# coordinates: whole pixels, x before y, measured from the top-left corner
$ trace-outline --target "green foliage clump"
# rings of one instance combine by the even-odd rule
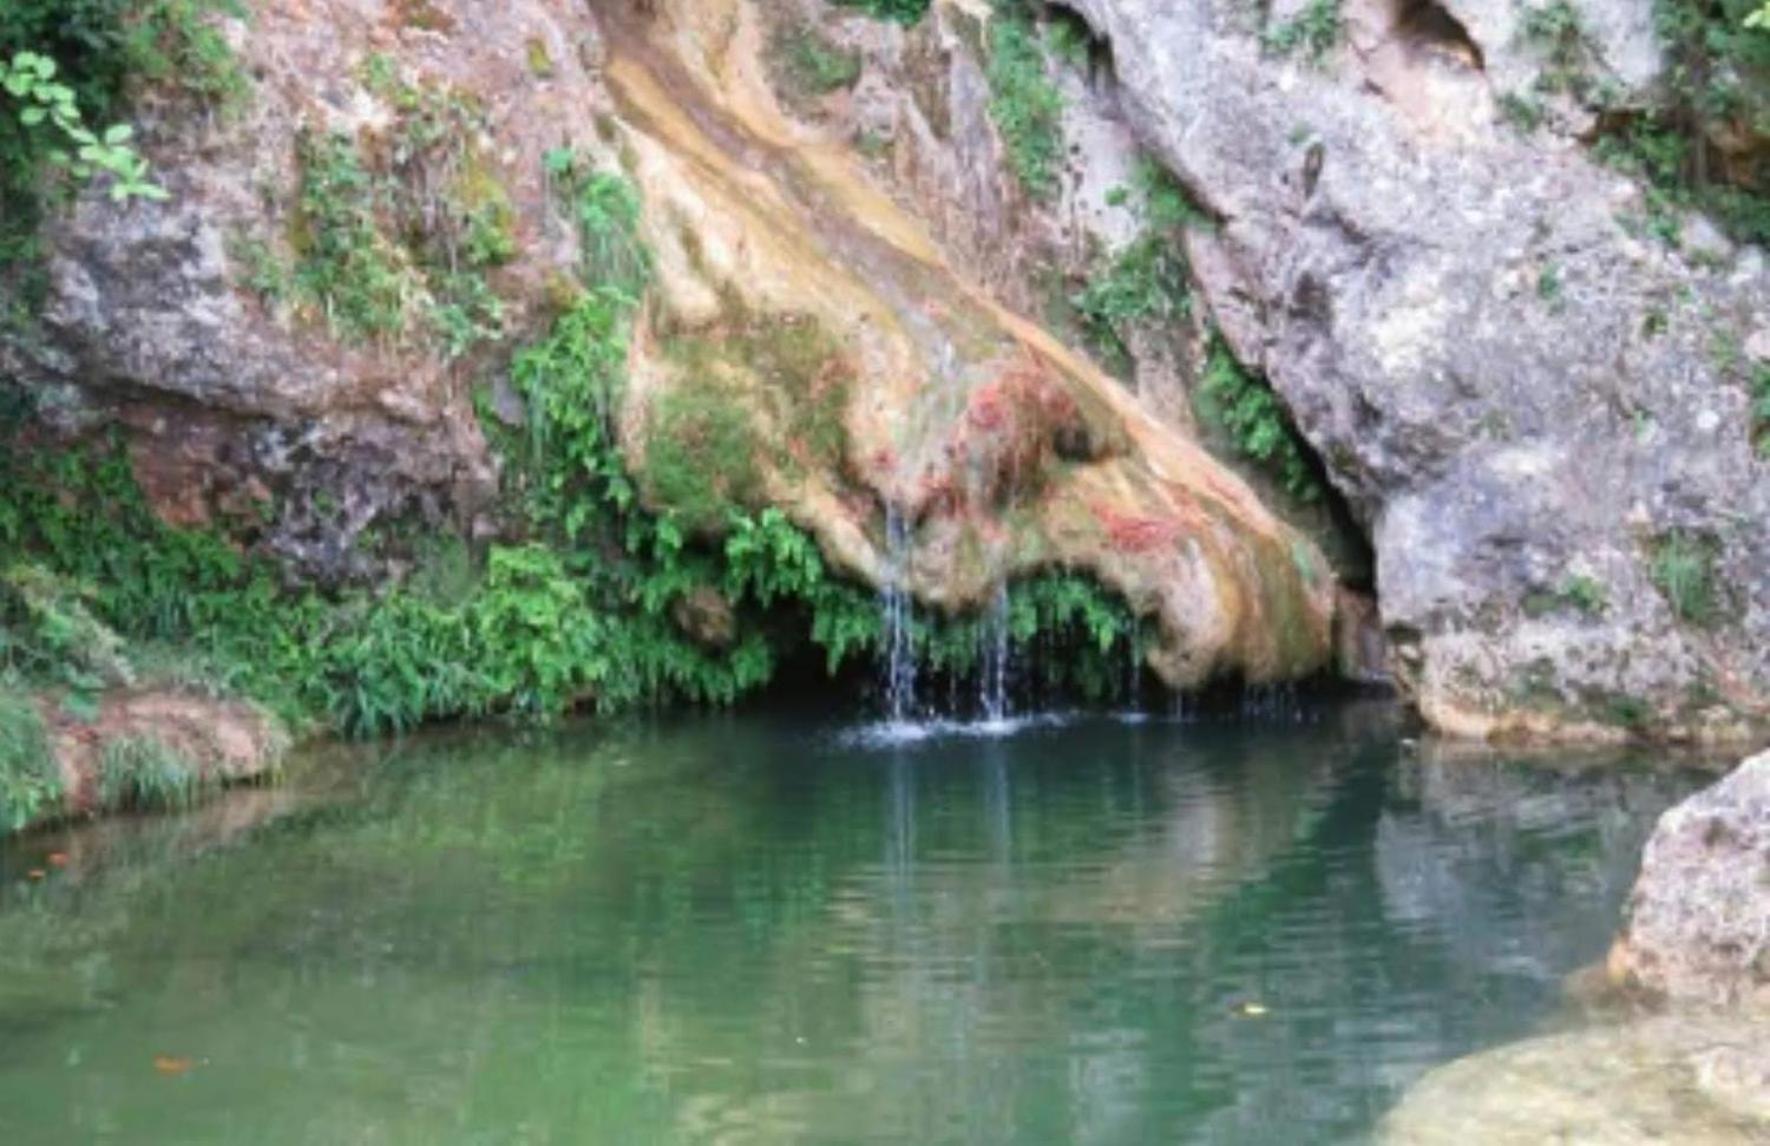
[[[60,773],[52,751],[46,726],[32,699],[14,678],[0,672],[0,837],[13,832],[36,820],[62,796]]]
[[[527,407],[527,426],[485,425],[507,458],[507,541],[453,556],[446,576],[417,578],[373,591],[293,590],[273,563],[241,550],[218,532],[174,528],[156,518],[118,442],[95,450],[0,450],[0,547],[29,564],[6,580],[0,647],[35,684],[106,683],[119,673],[103,666],[158,664],[165,648],[208,687],[261,700],[298,727],[320,725],[363,736],[403,732],[430,721],[501,714],[543,719],[587,703],[609,712],[669,702],[725,704],[770,680],[780,660],[808,640],[832,671],[881,647],[881,615],[873,593],[833,575],[815,542],[776,509],[748,512],[739,499],[690,522],[679,507],[647,512],[613,433],[631,334],[650,268],[638,236],[639,202],[626,182],[564,157],[549,157],[549,174],[582,232],[583,286],[543,338],[514,356],[509,379]],[[774,386],[792,390],[824,376],[837,345],[819,330],[786,319],[745,328],[747,365]],[[1101,653],[1059,659],[1064,673],[1099,683],[1111,679],[1106,648],[1123,623],[1087,592],[1050,588],[1031,614],[1016,612],[1018,632],[1042,627],[1085,635]],[[117,800],[139,804],[183,800],[189,777],[152,744],[129,742],[107,753],[107,781]],[[924,640],[956,660],[976,639],[957,622],[933,622]],[[31,725],[15,704],[0,723],[15,743],[31,745]],[[725,617],[697,638],[684,629],[694,606]],[[682,438],[704,471],[710,446],[703,437]]]
[[[1678,213],[1692,209],[1711,215],[1735,240],[1770,243],[1770,155],[1761,145],[1727,156],[1718,150],[1716,140],[1770,136],[1770,35],[1749,26],[1750,0],[1656,0],[1656,28],[1668,58],[1667,81],[1657,102],[1647,109],[1615,106],[1604,91],[1588,83],[1578,90],[1607,112],[1596,150],[1601,158],[1638,178],[1645,185],[1648,199],[1645,230],[1675,246],[1679,237]]]
[[[738,366],[761,391],[757,398],[773,413],[784,435],[786,449],[780,463],[788,470],[811,468],[839,481],[847,464],[849,445],[846,417],[855,372],[850,358],[834,335],[814,316],[798,313],[751,315],[738,300],[727,300],[727,317],[716,330],[673,341],[668,348],[684,376],[712,379],[723,369]],[[747,426],[751,417],[734,395],[725,404],[731,422]]]
[[[1205,367],[1194,402],[1204,423],[1224,433],[1235,451],[1269,471],[1287,493],[1305,504],[1320,500],[1324,494],[1308,448],[1268,384],[1241,366],[1220,338],[1212,338]]]
[[[784,22],[775,28],[769,39],[768,63],[776,86],[795,104],[805,108],[831,93],[853,87],[861,76],[862,62],[859,52],[844,49],[810,26]]]
[[[239,241],[233,249],[247,285],[273,306],[293,303],[323,318],[337,335],[353,340],[428,341],[451,361],[504,336],[504,305],[487,276],[515,255],[514,211],[480,140],[485,113],[471,97],[444,85],[406,85],[386,58],[372,55],[362,68],[365,85],[395,108],[395,121],[384,137],[360,138],[333,132],[303,131],[297,138],[299,181],[289,237],[294,266],[285,266],[263,241]]]
[[[1262,36],[1262,44],[1266,51],[1274,56],[1285,57],[1301,51],[1311,63],[1319,63],[1338,45],[1344,33],[1344,23],[1339,0],[1309,0],[1308,4],[1293,17],[1267,29]]]
[[[1180,246],[1182,232],[1189,226],[1209,225],[1209,220],[1194,206],[1171,175],[1147,158],[1140,164],[1132,188],[1116,190],[1112,199],[1121,204],[1135,195],[1141,205],[1146,223],[1143,233],[1111,257],[1069,301],[1081,319],[1084,337],[1116,369],[1128,368],[1131,358],[1127,340],[1130,330],[1141,323],[1166,322],[1185,317],[1190,311],[1190,270]]]
[[[102,807],[140,811],[174,811],[192,807],[204,785],[199,771],[177,751],[153,736],[126,735],[109,740],[103,747],[98,778],[98,800]]]
[[[1719,546],[1713,538],[1684,531],[1671,531],[1654,539],[1649,548],[1649,574],[1679,621],[1705,628],[1717,621],[1723,604],[1723,595],[1716,566],[1720,555]]]
[[[21,564],[0,571],[0,668],[90,694],[108,686],[134,683],[135,674],[122,637],[95,616],[91,606],[94,593],[33,564]]]
[[[1587,616],[1600,616],[1608,606],[1608,594],[1604,584],[1587,575],[1575,575],[1567,578],[1551,591],[1537,591],[1527,594],[1523,603],[1524,612],[1531,617],[1544,616],[1561,609],[1569,609]]]
[[[893,22],[906,26],[914,25],[925,15],[933,0],[830,0],[834,4],[844,7],[856,8],[877,19]]]
[[[1548,4],[1526,8],[1519,26],[1518,37],[1543,58],[1543,67],[1533,82],[1534,91],[1544,95],[1564,93],[1583,100],[1592,94],[1594,83],[1590,70],[1593,65],[1594,55],[1578,11],[1568,0],[1550,0]]]
[[[989,46],[986,74],[990,90],[989,113],[1003,141],[1010,167],[1021,185],[1033,199],[1044,200],[1056,193],[1062,159],[1062,95],[1049,74],[1042,38],[1034,21],[1010,5],[998,5],[989,25]]]
[[[116,123],[131,87],[150,85],[225,111],[247,92],[247,79],[211,18],[215,13],[242,14],[235,0],[9,0],[0,7],[0,269],[0,291],[22,295],[25,308],[35,308],[39,285],[30,274],[39,257],[36,232],[50,203],[71,186],[63,176],[109,175],[111,195],[118,198],[158,198],[163,193],[151,181],[128,128]]]
[[[406,331],[423,289],[422,278],[405,250],[384,235],[379,219],[383,206],[383,189],[364,166],[354,141],[346,135],[304,131],[296,142],[300,170],[294,235],[297,260],[293,281],[300,294],[313,303],[336,333],[353,338],[390,338]]]

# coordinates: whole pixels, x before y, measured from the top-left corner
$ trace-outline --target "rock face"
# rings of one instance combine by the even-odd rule
[[[1681,252],[1639,235],[1643,193],[1563,135],[1520,136],[1495,109],[1537,62],[1520,42],[1502,0],[1457,2],[1428,22],[1411,5],[1346,4],[1347,36],[1317,66],[1267,53],[1244,10],[1203,0],[1077,0],[1074,6],[1110,46],[1124,105],[1139,136],[1223,225],[1190,238],[1192,260],[1214,317],[1241,357],[1262,367],[1368,528],[1377,555],[1381,603],[1399,674],[1433,724],[1463,734],[1724,736],[1765,717],[1770,675],[1770,463],[1754,449],[1748,389],[1754,367],[1738,346],[1764,346],[1762,301],[1770,292],[1762,252],[1693,241]],[[1575,5],[1600,38],[1600,55],[1619,85],[1638,90],[1655,76],[1649,0],[1593,0]]]
[[[904,30],[816,0],[618,0],[605,4],[264,0],[233,37],[256,87],[244,114],[214,120],[151,104],[145,137],[174,198],[119,211],[90,196],[50,234],[52,283],[40,338],[0,340],[0,374],[24,380],[61,430],[125,424],[138,478],[168,518],[237,521],[305,577],[372,577],[359,540],[391,525],[487,533],[499,477],[470,398],[543,323],[584,253],[555,196],[546,156],[566,148],[639,183],[659,286],[641,324],[619,430],[635,470],[656,470],[659,427],[743,421],[760,463],[734,487],[739,503],[783,506],[849,574],[878,583],[899,566],[920,598],[951,609],[977,605],[999,579],[1061,566],[1087,570],[1161,624],[1151,663],[1172,684],[1301,676],[1329,660],[1335,589],[1320,553],[1191,440],[1189,400],[1205,321],[1271,382],[1372,541],[1386,649],[1358,639],[1340,657],[1364,672],[1380,654],[1439,729],[1478,736],[1726,738],[1770,723],[1770,466],[1754,444],[1750,386],[1770,351],[1765,260],[1689,220],[1681,251],[1642,234],[1643,190],[1588,158],[1579,108],[1555,106],[1544,133],[1520,135],[1498,109],[1548,67],[1508,0],[1340,4],[1346,32],[1317,62],[1273,51],[1261,35],[1303,8],[1281,3],[1264,16],[1207,0],[1073,0],[1097,41],[1049,71],[1062,93],[1065,167],[1053,200],[1037,204],[1015,185],[989,112],[989,4],[944,0]],[[254,286],[254,250],[285,254],[304,240],[296,161],[304,135],[341,134],[386,151],[400,110],[387,76],[474,106],[474,166],[507,193],[514,255],[487,277],[503,311],[499,339],[457,356],[406,338],[345,339]],[[1217,225],[1185,236],[1199,304],[1185,322],[1147,324],[1130,338],[1132,398],[1056,335],[1026,321],[1142,225],[1122,195],[1143,152],[1160,159]],[[1666,65],[1653,39],[1650,0],[1580,0],[1590,65],[1617,92],[1647,99]],[[775,36],[789,18],[856,54],[857,79],[814,101],[785,96],[769,72]],[[908,522],[909,553],[888,551],[886,517]],[[651,503],[668,509],[668,482],[650,481]]]
[[[1726,779],[1669,810],[1661,818],[1645,852],[1642,869],[1630,901],[1626,926],[1612,952],[1609,971],[1622,985],[1665,999],[1733,1006],[1770,1004],[1770,752],[1746,761]]]
[[[850,147],[785,114],[766,77],[763,8],[747,0],[482,4],[459,0],[266,0],[233,38],[255,88],[246,111],[214,122],[171,107],[143,133],[172,202],[117,210],[91,195],[50,233],[49,301],[38,338],[0,343],[0,374],[24,382],[53,428],[72,434],[122,422],[138,478],[161,515],[183,522],[238,521],[301,575],[329,580],[375,577],[360,540],[379,530],[491,531],[498,473],[471,401],[481,384],[504,415],[521,417],[497,383],[511,348],[535,337],[591,252],[582,251],[551,166],[562,151],[637,185],[656,272],[617,406],[618,435],[647,501],[714,535],[722,518],[684,503],[665,458],[738,509],[778,506],[816,537],[833,564],[864,582],[900,575],[923,601],[951,610],[979,606],[1001,580],[1057,568],[1088,572],[1155,623],[1149,665],[1176,687],[1227,675],[1259,682],[1308,676],[1331,660],[1335,584],[1320,550],[1269,512],[1244,482],[1042,329],[1008,308],[881,190]],[[435,331],[350,332],[336,314],[287,305],[274,270],[299,262],[334,203],[304,189],[316,142],[334,141],[430,192],[445,178],[499,187],[513,254],[484,276],[499,308],[498,337],[453,354]],[[362,237],[427,314],[442,301],[391,244],[437,237],[440,198],[426,194],[402,227]],[[433,171],[411,120],[433,114],[455,146]],[[710,428],[743,448],[725,459],[700,454]],[[904,522],[902,553],[888,547],[888,518]]]

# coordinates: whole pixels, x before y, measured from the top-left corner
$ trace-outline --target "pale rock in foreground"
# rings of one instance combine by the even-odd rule
[[[1629,903],[1627,924],[1610,957],[1610,974],[1623,986],[1672,1001],[1762,1007],[1770,1004],[1770,751],[1746,761],[1725,779],[1673,808],[1663,815],[1646,849],[1642,870]]]

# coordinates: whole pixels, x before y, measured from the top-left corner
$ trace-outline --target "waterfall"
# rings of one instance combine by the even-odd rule
[[[907,723],[917,716],[917,705],[915,693],[917,665],[912,633],[913,599],[909,586],[909,568],[911,539],[909,525],[894,507],[888,507],[886,513],[887,567],[882,603],[886,650],[886,673],[885,686],[888,716],[893,723]]]
[[[1009,596],[1005,582],[996,588],[980,639],[982,646],[980,660],[979,703],[982,716],[988,723],[1002,723],[1009,715],[1008,683],[1010,651]]]
[[[1128,713],[1134,717],[1143,716],[1142,681],[1142,617],[1134,614],[1128,641],[1128,658],[1126,688]]]

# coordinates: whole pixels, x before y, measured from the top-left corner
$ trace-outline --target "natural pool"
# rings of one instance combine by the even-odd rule
[[[1388,705],[1352,703],[1281,720],[1124,721],[1092,718],[1029,725],[1005,737],[948,732],[905,743],[792,714],[692,717],[528,735],[499,729],[437,737],[301,767],[281,789],[242,792],[188,817],[117,822],[24,842],[0,853],[0,1143],[71,1143],[1167,1143],[1290,1144],[1362,1140],[1403,1088],[1431,1065],[1538,1030],[1555,1013],[1562,976],[1603,955],[1652,819],[1701,779],[1614,765],[1553,774],[1488,760],[1435,760],[1402,739]]]

